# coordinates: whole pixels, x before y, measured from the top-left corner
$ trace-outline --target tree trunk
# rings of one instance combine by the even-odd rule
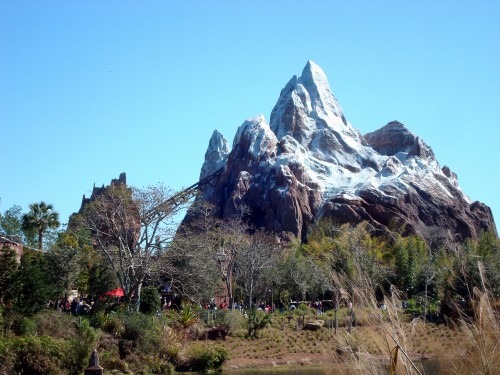
[[[42,249],[43,243],[43,232],[44,231],[40,230],[38,232],[38,246],[40,251],[44,250]]]
[[[425,279],[425,283],[424,300],[424,314],[423,321],[424,319],[424,324],[426,323],[427,309],[427,302],[428,284],[428,276],[426,275]]]

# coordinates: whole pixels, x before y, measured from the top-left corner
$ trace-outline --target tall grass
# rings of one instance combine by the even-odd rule
[[[351,299],[357,301],[354,309],[371,311],[369,319],[364,318],[364,324],[373,326],[371,333],[374,337],[369,338],[358,335],[355,329],[337,336],[339,350],[336,351],[340,361],[349,362],[349,373],[362,375],[367,374],[396,374],[419,375],[425,374],[422,366],[414,362],[410,357],[409,350],[417,340],[416,329],[417,325],[421,323],[419,318],[411,320],[402,308],[402,294],[393,287],[384,298],[385,310],[380,309],[375,296],[375,291],[368,278],[360,276],[356,286],[344,284],[346,289],[351,290]],[[499,313],[494,306],[495,299],[490,293],[482,265],[478,262],[478,266],[482,280],[482,288],[475,288],[471,302],[474,312],[473,316],[467,316],[464,311],[460,311],[460,318],[455,323],[463,339],[456,341],[457,346],[458,360],[453,361],[452,368],[455,374],[482,375],[493,375],[499,373],[500,365],[500,336]],[[366,346],[368,342],[375,342],[384,361],[377,360]],[[438,357],[437,360],[446,360]]]
[[[489,291],[486,280],[486,276],[482,264],[478,262],[482,283],[482,290],[475,288],[473,292],[474,297],[471,302],[473,306],[474,318],[467,317],[464,313],[459,321],[459,325],[463,340],[464,345],[459,349],[460,366],[454,366],[454,370],[457,374],[484,375],[491,375],[498,374],[500,370],[500,336],[499,315],[498,311],[494,308],[494,298]]]
[[[372,336],[368,340],[358,335],[355,328],[337,336],[339,348],[337,352],[340,361],[350,361],[350,374],[387,374],[388,367],[391,374],[404,373],[408,375],[423,375],[423,369],[413,362],[409,355],[408,334],[412,332],[412,328],[417,321],[413,321],[409,325],[403,318],[401,293],[392,287],[389,294],[384,296],[383,302],[385,306],[385,310],[379,309],[379,303],[376,298],[375,288],[368,277],[359,269],[359,276],[354,286],[346,280],[335,276],[335,283],[344,289],[350,291],[350,299],[355,302],[350,316],[355,317],[357,309],[364,312],[363,325],[371,325],[374,329],[370,331]],[[367,342],[374,344],[384,360],[380,360],[369,354],[372,350],[366,347]],[[370,312],[366,317],[366,311]]]

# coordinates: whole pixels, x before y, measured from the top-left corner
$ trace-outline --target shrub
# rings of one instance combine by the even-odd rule
[[[176,323],[184,328],[188,328],[192,325],[197,322],[199,318],[197,309],[193,306],[189,304],[183,304],[181,309],[175,315],[175,321]]]
[[[248,336],[251,337],[256,337],[259,331],[267,326],[271,323],[271,319],[270,315],[262,311],[256,310],[255,309],[250,312],[247,320]]]
[[[69,353],[68,364],[67,366],[71,374],[79,374],[87,364],[93,350],[96,346],[98,337],[98,333],[92,328],[87,320],[82,320],[77,332],[76,336],[69,341]]]
[[[174,374],[175,372],[174,366],[170,363],[158,357],[155,357],[150,360],[149,365],[149,371],[153,374]]]
[[[228,358],[228,352],[223,347],[212,345],[206,345],[197,343],[191,346],[188,351],[186,359],[181,367],[191,371],[195,371],[202,372],[210,370],[220,370],[223,364]]]
[[[123,319],[124,329],[122,334],[122,338],[133,341],[138,339],[150,328],[151,320],[148,316],[140,313],[131,312],[127,312],[122,315]]]
[[[12,345],[10,345],[10,341],[4,340],[0,340],[0,374],[9,374],[14,373],[14,367],[16,360],[16,354],[12,349]]]
[[[36,325],[36,331],[38,335],[45,335],[50,336],[54,338],[69,338],[74,335],[75,329],[75,324],[74,320],[70,315],[66,314],[53,310],[46,310],[34,316],[33,319]]]
[[[124,332],[125,328],[122,315],[120,314],[109,314],[108,316],[104,318],[101,324],[101,329],[106,332],[112,334],[116,336],[119,336]]]
[[[27,317],[19,314],[14,314],[12,317],[12,322],[11,329],[15,334],[20,336],[25,335],[32,335],[36,333],[37,327],[34,321]]]
[[[63,370],[65,363],[64,353],[68,353],[67,345],[62,341],[53,339],[46,336],[28,336],[20,338],[13,338],[10,343],[12,352],[15,353],[15,360],[14,369],[11,369],[8,373],[16,372],[14,373],[23,373],[36,375],[39,374],[63,374],[67,372]]]
[[[107,318],[105,312],[101,310],[101,311],[96,310],[95,311],[93,307],[89,316],[89,321],[92,327],[97,328],[102,328]]]
[[[229,310],[231,311],[227,311],[224,317],[223,325],[225,325],[229,328],[229,332],[235,332],[239,330],[240,329],[245,327],[245,317],[237,310]]]
[[[141,295],[140,308],[140,312],[147,314],[156,313],[160,308],[161,297],[157,289],[152,287],[147,287],[142,290]]]
[[[177,363],[179,359],[179,355],[181,347],[181,340],[178,336],[173,330],[168,327],[165,327],[161,335],[160,335],[158,344],[156,349],[158,356],[172,363]]]

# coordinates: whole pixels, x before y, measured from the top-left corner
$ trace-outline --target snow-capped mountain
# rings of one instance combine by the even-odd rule
[[[284,87],[267,123],[263,115],[247,119],[237,130],[231,150],[223,136],[215,131],[210,141],[201,173],[202,178],[219,169],[225,168],[215,185],[204,191],[203,198],[217,206],[221,217],[226,218],[239,214],[243,205],[251,209],[251,220],[255,225],[288,237],[292,234],[299,238],[304,238],[309,224],[322,217],[332,217],[339,223],[369,221],[379,230],[406,225],[406,231],[417,232],[428,225],[444,228],[457,240],[477,236],[481,229],[496,231],[490,208],[479,202],[472,203],[458,185],[457,176],[447,167],[440,168],[431,148],[399,122],[393,121],[376,131],[362,136],[346,119],[340,106],[330,89],[327,77],[319,66],[309,60],[300,77],[294,76]]]

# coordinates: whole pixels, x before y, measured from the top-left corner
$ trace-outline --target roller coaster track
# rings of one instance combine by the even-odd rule
[[[203,190],[207,187],[213,186],[218,178],[223,172],[224,168],[222,168],[204,178],[192,185],[186,188],[160,204],[146,213],[146,217],[148,220],[152,219],[155,215],[159,215],[165,212],[172,212],[178,207],[185,204],[190,200],[196,196],[200,190]]]

